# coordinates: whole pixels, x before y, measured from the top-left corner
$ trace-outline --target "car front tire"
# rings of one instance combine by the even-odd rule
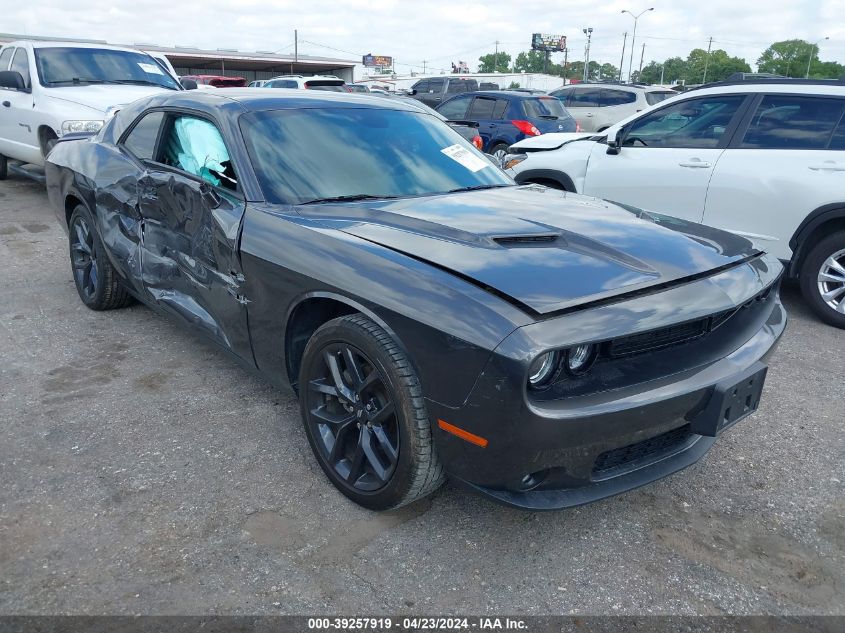
[[[334,319],[319,327],[306,346],[299,375],[300,409],[307,437],[319,464],[332,483],[351,500],[371,510],[388,510],[413,502],[437,490],[446,478],[434,447],[431,427],[419,381],[408,359],[387,332],[364,315],[355,314]]]
[[[92,215],[85,206],[79,205],[74,210],[69,221],[68,230],[70,249],[70,257],[74,281],[80,298],[89,309],[100,311],[125,307],[132,302],[132,298],[120,281],[119,276],[106,255],[104,247],[97,233]]]
[[[803,295],[810,306],[823,321],[836,327],[845,329],[845,231],[840,231],[821,240],[810,250],[801,268],[800,282]]]
[[[0,180],[4,180],[7,179],[8,173],[8,159],[4,156],[0,154]]]

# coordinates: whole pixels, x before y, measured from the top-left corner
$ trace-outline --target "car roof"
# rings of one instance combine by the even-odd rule
[[[350,107],[414,111],[418,112],[421,110],[399,100],[386,99],[382,96],[372,96],[366,93],[329,92],[282,88],[270,90],[261,88],[237,87],[219,91],[193,90],[159,94],[152,96],[143,104],[143,108],[171,106],[207,110],[230,107],[235,103],[243,111],[257,111],[281,109],[335,107]]]
[[[732,93],[778,93],[793,94],[797,93],[806,94],[845,96],[845,82],[834,80],[824,82],[817,80],[813,81],[793,80],[754,80],[752,81],[743,81],[716,83],[703,86],[680,94],[691,95],[698,95]]]
[[[561,88],[593,87],[600,88],[613,89],[632,92],[674,92],[672,89],[665,86],[657,86],[611,82],[579,82],[575,84],[570,84]]]
[[[535,94],[511,90],[480,90],[476,91],[470,91],[463,93],[459,93],[454,96],[476,95],[498,97],[502,97],[502,96],[514,99],[531,100],[539,98],[550,97],[548,94]]]

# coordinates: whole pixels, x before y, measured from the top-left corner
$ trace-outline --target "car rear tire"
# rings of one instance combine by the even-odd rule
[[[388,510],[413,502],[437,490],[446,478],[434,447],[431,426],[418,378],[407,358],[394,341],[382,328],[360,313],[334,319],[319,327],[306,345],[299,375],[301,413],[307,437],[319,464],[331,482],[348,498],[371,510]]]
[[[823,321],[836,327],[845,329],[845,231],[840,231],[821,240],[809,251],[801,267],[800,282],[803,295],[810,306]]]
[[[81,300],[90,309],[100,311],[125,307],[132,302],[132,298],[123,285],[116,271],[109,260],[95,227],[93,217],[86,207],[79,205],[74,210],[69,222],[69,235],[70,257],[74,281]]]

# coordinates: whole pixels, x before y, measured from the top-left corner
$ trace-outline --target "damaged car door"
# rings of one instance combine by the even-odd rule
[[[193,326],[199,327],[219,343],[250,362],[252,355],[247,326],[246,299],[241,293],[243,278],[238,253],[239,233],[246,204],[239,190],[235,169],[223,138],[216,125],[209,120],[192,114],[167,112],[159,134],[155,160],[148,162],[146,171],[139,181],[139,210],[143,220],[142,272],[145,289],[162,308]]]

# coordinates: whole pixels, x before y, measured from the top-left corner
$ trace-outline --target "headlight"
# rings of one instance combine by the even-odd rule
[[[96,133],[101,129],[104,123],[102,120],[70,120],[62,122],[62,133],[63,135],[71,133],[86,132]]]
[[[570,374],[576,375],[583,374],[591,368],[597,356],[598,349],[596,345],[590,344],[586,344],[571,348],[566,352],[565,367]]]
[[[527,158],[527,154],[506,154],[502,160],[502,169],[509,169],[522,162]]]
[[[543,386],[549,382],[556,372],[558,365],[558,352],[548,352],[537,357],[530,365],[528,378],[530,386],[535,388]]]

